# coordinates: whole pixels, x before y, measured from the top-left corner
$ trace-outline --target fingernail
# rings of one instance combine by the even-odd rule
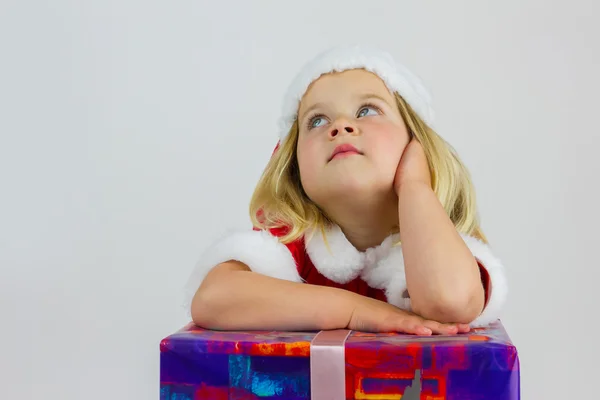
[[[429,329],[424,327],[420,329],[421,334],[426,335],[431,335],[432,333],[433,332]]]

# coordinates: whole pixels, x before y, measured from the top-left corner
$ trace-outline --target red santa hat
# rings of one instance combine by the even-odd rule
[[[388,53],[378,49],[358,45],[334,47],[321,53],[304,65],[288,87],[283,100],[282,114],[279,121],[279,139],[282,143],[296,119],[300,101],[311,84],[325,73],[340,72],[353,69],[364,69],[377,75],[386,85],[391,92],[398,92],[424,122],[431,126],[434,118],[434,114],[431,104],[431,97],[419,78],[403,65],[395,61],[393,57]]]

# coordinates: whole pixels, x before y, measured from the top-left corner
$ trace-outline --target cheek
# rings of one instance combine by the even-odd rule
[[[319,161],[321,147],[315,139],[310,137],[302,137],[298,139],[297,152],[297,156],[300,173],[301,183],[304,189],[309,196],[317,180],[317,176],[319,171]]]
[[[380,125],[377,129],[373,129],[368,141],[369,145],[369,149],[378,165],[385,170],[391,169],[397,166],[406,147],[409,141],[408,132],[393,125]]]

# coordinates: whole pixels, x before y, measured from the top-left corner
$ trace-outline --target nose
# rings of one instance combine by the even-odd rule
[[[333,125],[329,133],[329,137],[332,139],[336,137],[341,134],[353,134],[357,133],[357,127],[345,119],[338,119]]]

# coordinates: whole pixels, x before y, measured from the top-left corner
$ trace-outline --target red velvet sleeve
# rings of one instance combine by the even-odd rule
[[[480,272],[481,277],[481,281],[484,289],[485,295],[485,303],[484,308],[488,303],[490,298],[491,292],[491,281],[489,273],[482,263],[478,260],[477,260]]]

